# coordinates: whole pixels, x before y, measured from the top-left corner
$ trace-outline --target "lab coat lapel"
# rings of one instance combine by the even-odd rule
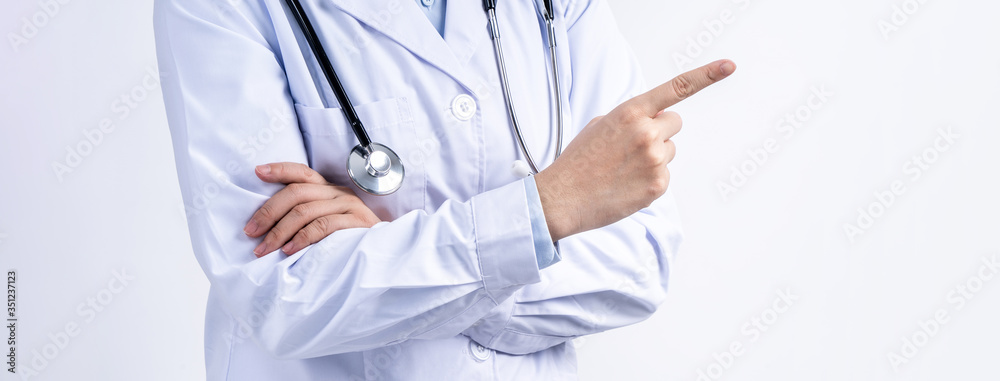
[[[463,64],[467,61],[467,56],[461,63],[449,45],[440,36],[438,32],[426,18],[413,0],[364,0],[360,1],[344,0],[326,0],[366,25],[388,37],[410,51],[454,78],[468,88],[472,88],[472,79]],[[449,8],[446,14],[446,32],[449,28],[448,23],[452,22],[452,10],[451,3],[479,3],[474,1],[464,0],[454,0],[448,4]],[[464,52],[469,48],[463,48],[462,53],[472,55]],[[485,16],[482,21],[485,29]],[[456,37],[459,41],[465,39]]]
[[[455,56],[462,65],[467,64],[475,52],[478,46],[489,39],[487,18],[480,1],[472,0],[452,0],[447,2],[447,10],[445,16],[445,23],[444,38]]]

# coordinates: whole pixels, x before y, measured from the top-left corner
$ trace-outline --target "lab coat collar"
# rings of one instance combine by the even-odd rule
[[[447,3],[444,37],[457,59],[463,64],[468,63],[478,46],[485,41],[489,43],[488,21],[482,6],[481,2],[473,0],[452,0]]]
[[[478,1],[456,0],[447,2],[444,39],[422,13],[417,4],[411,0],[328,0],[334,5],[358,20],[390,38],[415,54],[454,78],[469,90],[474,89],[477,82],[466,65],[484,39],[488,39],[486,14],[481,8]]]

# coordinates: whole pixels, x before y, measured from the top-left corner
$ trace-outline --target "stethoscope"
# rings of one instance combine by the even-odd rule
[[[285,0],[304,35],[307,44],[317,59],[321,69],[336,97],[351,128],[359,143],[351,150],[347,162],[347,171],[353,182],[362,190],[373,195],[387,195],[393,193],[399,189],[405,176],[404,167],[398,155],[389,147],[371,140],[334,69],[318,36],[303,8],[298,0]],[[489,31],[497,61],[502,90],[515,139],[527,162],[527,169],[522,161],[515,162],[513,170],[521,177],[539,173],[539,168],[526,146],[514,108],[509,88],[495,7],[497,0],[484,0],[483,5],[488,17]],[[560,156],[562,148],[563,119],[555,36],[554,21],[554,11],[550,0],[543,0],[545,9],[542,17],[547,28],[547,36],[552,77],[549,85],[552,90],[550,101],[555,103],[557,126],[557,147],[555,157]],[[331,107],[324,98],[323,102],[327,109]]]

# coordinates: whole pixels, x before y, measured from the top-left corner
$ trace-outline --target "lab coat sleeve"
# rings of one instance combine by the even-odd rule
[[[557,243],[561,261],[541,271],[541,282],[524,288],[464,333],[482,345],[510,354],[525,354],[545,349],[574,338],[632,324],[648,318],[664,300],[671,261],[681,241],[681,233],[673,196],[669,192],[650,206],[614,224],[568,237]],[[622,102],[639,93],[644,86],[637,63],[625,40],[618,30],[608,5],[602,0],[589,1],[572,1],[563,5],[567,34],[568,54],[572,70],[571,106],[575,133],[594,117],[607,112]]]
[[[156,0],[154,18],[157,49],[166,108],[174,147],[175,159],[195,254],[228,315],[267,351],[280,358],[306,358],[371,349],[413,339],[433,339],[458,335],[525,285],[539,281],[524,182],[519,181],[482,193],[465,202],[447,201],[433,213],[415,211],[367,229],[341,230],[290,257],[277,250],[257,260],[251,252],[259,240],[246,237],[242,230],[252,213],[283,186],[264,183],[255,177],[254,165],[284,161],[306,163],[306,156],[284,72],[273,48],[267,17],[260,17],[259,2],[231,2],[224,0]]]

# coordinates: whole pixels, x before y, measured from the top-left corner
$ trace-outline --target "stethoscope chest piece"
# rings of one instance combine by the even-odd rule
[[[377,143],[370,143],[370,152],[359,144],[352,149],[347,162],[348,174],[357,186],[366,192],[375,195],[388,195],[399,189],[404,178],[405,172],[399,156],[393,151],[384,145]]]
[[[352,149],[347,160],[348,174],[356,185],[365,192],[375,195],[390,195],[400,188],[404,177],[404,168],[398,155],[385,145],[372,142],[332,64],[330,59],[299,0],[286,0],[287,4],[303,33],[307,44],[318,62],[359,144]],[[505,102],[516,141],[527,163],[519,161],[513,169],[515,174],[522,177],[535,173],[539,170],[524,141],[514,108],[506,71],[500,39],[499,26],[495,10],[496,0],[484,0],[484,7],[488,16],[490,36],[493,42]],[[551,86],[557,121],[557,137],[555,157],[561,154],[563,129],[562,107],[556,49],[553,8],[550,0],[545,0],[544,20],[546,24],[552,80]],[[476,113],[475,102],[467,95],[455,99],[452,106],[460,120],[468,120]],[[324,107],[332,107],[324,97]]]

